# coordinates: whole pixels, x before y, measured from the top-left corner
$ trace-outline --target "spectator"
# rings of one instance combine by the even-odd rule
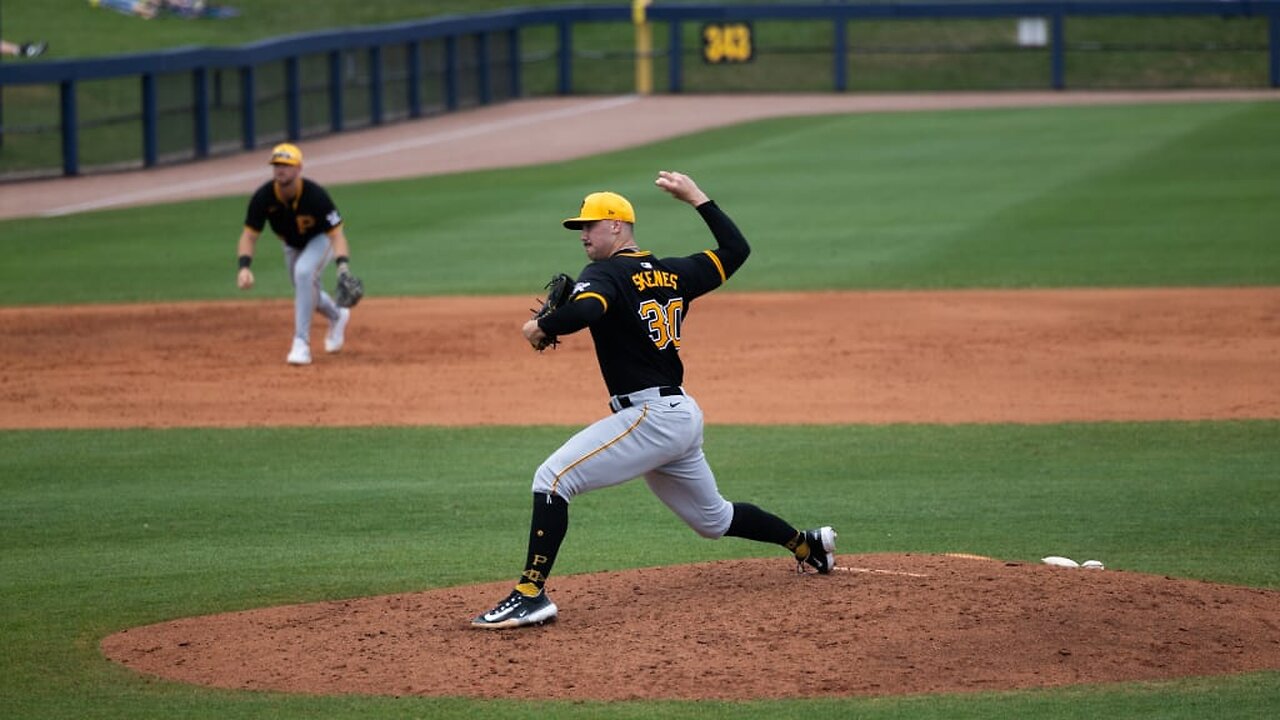
[[[14,43],[4,40],[0,40],[0,55],[27,58],[32,58],[40,56],[46,51],[48,46],[47,42],[41,41],[21,43],[22,44]]]
[[[89,0],[89,4],[94,7],[102,7],[126,14],[136,15],[148,19],[155,18],[160,4],[159,0]]]
[[[185,17],[199,17],[205,14],[206,8],[206,0],[160,0],[159,4],[162,9],[174,14]]]
[[[135,15],[149,20],[162,12],[185,18],[218,17],[233,17],[239,13],[232,8],[215,7],[204,0],[88,0],[91,6],[111,9],[124,14]]]

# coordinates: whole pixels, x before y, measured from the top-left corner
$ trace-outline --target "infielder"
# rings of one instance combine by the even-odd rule
[[[345,331],[350,319],[350,308],[339,307],[322,288],[322,272],[327,263],[335,258],[340,274],[348,273],[349,247],[342,226],[342,218],[326,190],[318,184],[302,176],[302,152],[295,145],[284,143],[274,147],[269,160],[274,178],[260,186],[249,201],[244,227],[238,242],[238,285],[241,290],[252,289],[255,276],[250,268],[257,240],[268,222],[283,244],[285,266],[295,291],[295,328],[287,363],[297,366],[311,364],[310,329],[313,314],[319,313],[329,320],[329,328],[325,337],[325,352],[338,353],[345,343]]]
[[[566,228],[578,231],[590,263],[582,270],[567,303],[548,315],[525,323],[522,334],[536,350],[547,346],[551,339],[589,327],[613,413],[572,436],[537,469],[532,483],[533,506],[526,565],[513,591],[491,610],[472,619],[473,627],[508,628],[542,623],[554,619],[558,611],[544,587],[568,528],[568,504],[579,494],[619,484],[642,475],[651,491],[698,534],[710,539],[731,536],[780,545],[793,552],[800,572],[810,567],[825,575],[834,567],[836,532],[828,526],[801,532],[781,518],[746,502],[729,503],[722,497],[703,452],[703,415],[695,399],[682,388],[683,366],[679,356],[682,323],[694,299],[722,285],[745,261],[751,248],[731,219],[685,174],[662,171],[654,182],[659,188],[694,207],[716,237],[717,248],[686,257],[659,258],[638,248],[632,232],[636,218],[632,205],[618,193],[600,192],[587,195],[577,216],[562,221]]]

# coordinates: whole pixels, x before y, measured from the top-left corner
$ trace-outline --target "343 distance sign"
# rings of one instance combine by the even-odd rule
[[[702,26],[703,50],[703,60],[709,64],[738,63],[752,62],[754,56],[754,44],[751,24],[746,22],[736,22],[732,23],[707,23]]]

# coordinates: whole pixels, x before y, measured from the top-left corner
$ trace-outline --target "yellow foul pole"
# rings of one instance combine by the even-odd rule
[[[651,94],[653,89],[652,72],[652,29],[647,20],[646,10],[652,0],[633,0],[632,6],[635,29],[635,93],[643,95]]]

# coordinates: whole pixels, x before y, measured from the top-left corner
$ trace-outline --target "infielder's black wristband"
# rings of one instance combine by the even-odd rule
[[[243,269],[250,268],[252,261],[252,257],[248,255],[240,255],[238,258],[238,264],[239,268]]]
[[[340,266],[349,263],[349,256],[338,256],[335,261],[335,264]]]

